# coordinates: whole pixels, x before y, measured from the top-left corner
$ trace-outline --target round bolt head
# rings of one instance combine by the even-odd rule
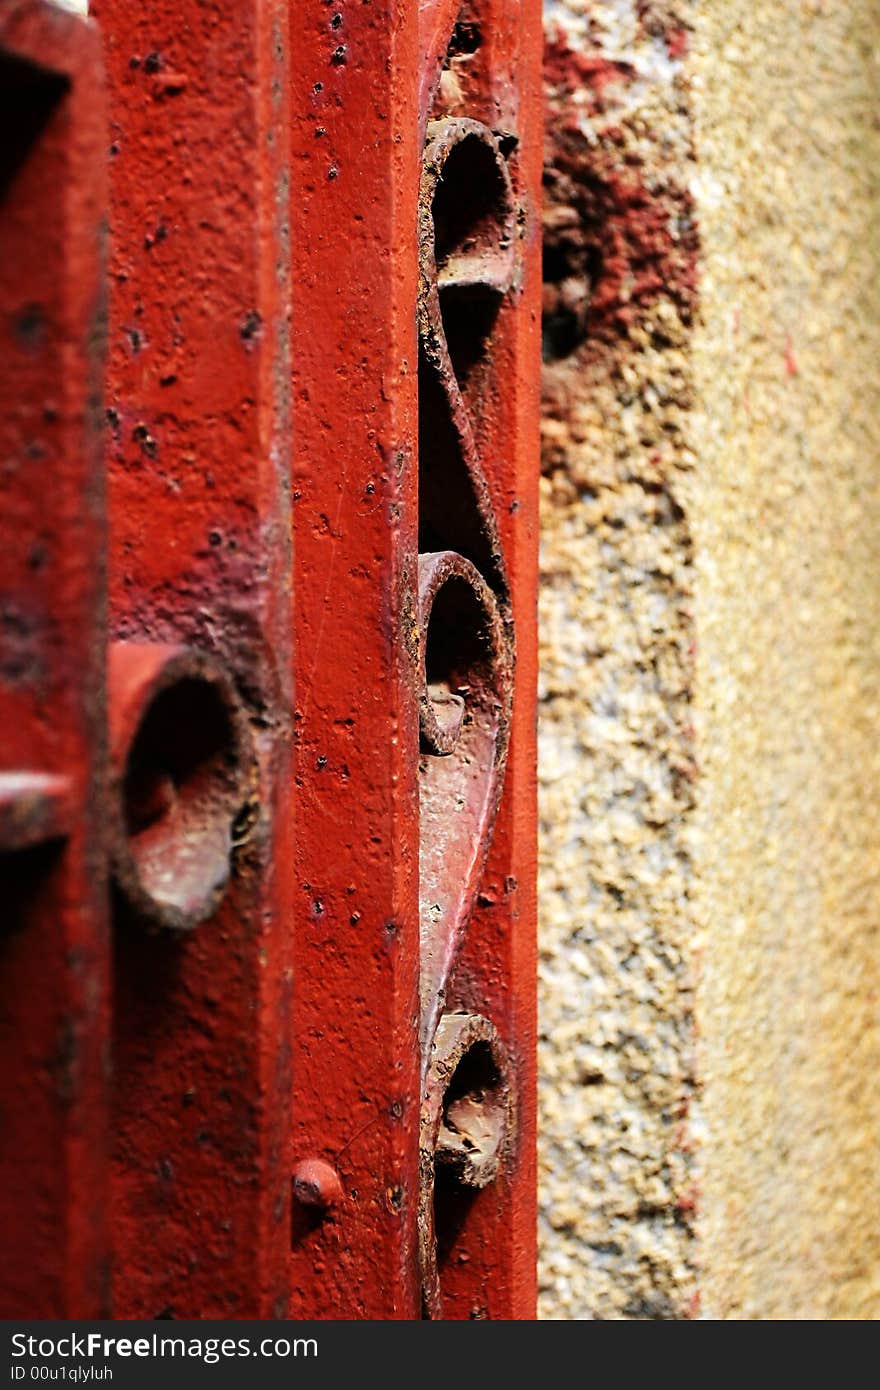
[[[324,1209],[334,1206],[342,1199],[343,1191],[339,1175],[331,1165],[319,1159],[308,1159],[298,1163],[293,1174],[293,1195],[300,1204],[305,1206]]]

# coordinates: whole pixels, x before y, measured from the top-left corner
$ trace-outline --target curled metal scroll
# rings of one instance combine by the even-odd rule
[[[448,982],[469,918],[500,795],[509,731],[511,675],[503,626],[494,596],[473,565],[453,551],[419,556],[420,645],[423,681],[420,697],[422,755],[420,760],[421,1042],[425,1059],[442,1010]]]
[[[419,486],[420,550],[454,549],[472,561],[494,592],[502,608],[508,639],[512,642],[506,570],[487,482],[479,457],[472,420],[473,388],[497,307],[513,281],[515,248],[515,206],[507,163],[491,130],[469,119],[448,119],[429,123],[419,205],[420,463]]]
[[[480,1188],[494,1180],[514,1130],[514,1086],[507,1053],[492,1022],[476,1014],[444,1013],[448,990],[469,921],[490,842],[504,779],[513,697],[514,634],[504,557],[474,428],[494,318],[515,276],[516,205],[506,161],[493,131],[473,120],[449,118],[428,124],[419,209],[420,288],[419,473],[420,845],[421,1039],[423,1095],[420,1147],[420,1262],[425,1316],[442,1317],[434,1212],[435,1182],[441,1172],[464,1187]]]
[[[515,1097],[508,1055],[492,1023],[477,1014],[453,1013],[442,1016],[433,1039],[432,1056],[424,1090],[420,1146],[420,1266],[424,1312],[428,1318],[442,1317],[442,1300],[437,1260],[435,1218],[435,1183],[448,1175],[464,1188],[479,1190],[494,1181],[511,1142],[515,1123]]]

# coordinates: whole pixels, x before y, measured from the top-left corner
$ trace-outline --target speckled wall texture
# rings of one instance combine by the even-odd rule
[[[542,756],[542,1315],[557,1317],[880,1317],[880,1016],[878,1012],[880,885],[880,405],[880,7],[868,0],[556,0],[547,7],[548,158],[546,230]]]

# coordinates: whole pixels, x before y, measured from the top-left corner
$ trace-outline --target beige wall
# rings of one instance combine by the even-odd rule
[[[541,1311],[550,1318],[684,1317],[695,1307],[693,1155],[689,1120],[695,1076],[691,951],[695,930],[690,896],[693,873],[686,831],[694,797],[692,546],[682,487],[692,462],[690,431],[694,239],[689,194],[692,129],[684,64],[642,23],[635,0],[627,4],[553,6],[547,62],[549,100],[545,226],[545,374],[540,726],[541,854]]]
[[[706,1309],[727,1316],[880,1317],[880,481],[880,8],[873,0],[727,0],[698,7],[693,72],[703,264],[701,320],[694,344],[696,467],[689,509],[696,548],[698,788],[694,874],[703,948],[698,1000],[704,1092],[700,1253]]]
[[[547,312],[557,328],[545,374],[542,758],[542,1313],[548,1317],[880,1316],[880,1009],[878,1005],[880,593],[880,421],[875,383],[880,362],[880,8],[871,0],[573,1],[548,7],[550,89]],[[691,261],[700,275],[695,311]]]

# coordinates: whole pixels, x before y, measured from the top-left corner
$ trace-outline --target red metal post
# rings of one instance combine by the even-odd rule
[[[0,210],[0,299],[12,345],[3,394],[2,712],[15,732],[0,780],[0,870],[9,886],[0,1107],[18,1148],[4,1150],[0,1206],[29,1270],[10,1275],[6,1312],[105,1312],[109,1223],[115,1316],[528,1317],[534,1313],[534,749],[540,19],[536,0],[480,0],[474,4],[296,0],[264,0],[214,8],[195,0],[96,0],[110,82],[111,335],[106,397],[110,521],[109,710],[103,710],[103,520],[97,424],[100,182],[90,161],[102,134],[93,30],[35,0],[0,0],[0,54],[14,132]],[[112,867],[112,1088],[107,1079],[106,863]],[[107,1184],[107,1089],[112,1090],[112,1180]],[[292,602],[291,527],[296,537],[297,603]],[[297,428],[291,498],[291,415]]]
[[[488,0],[478,5],[301,6],[293,75],[295,224],[294,231],[297,619],[297,778],[301,811],[295,986],[295,1153],[334,1166],[344,1195],[330,1207],[303,1210],[294,1228],[294,1309],[312,1316],[531,1317],[535,1298],[534,1044],[535,904],[534,709],[539,296],[540,12],[534,0]]]
[[[297,705],[296,773],[298,802],[293,1160],[322,1160],[339,1172],[343,1198],[329,1210],[295,1204],[292,1259],[292,1309],[299,1316],[374,1318],[416,1317],[420,1306],[417,1261],[419,1080],[418,1029],[418,713],[412,677],[412,651],[417,639],[417,378],[415,218],[419,175],[418,111],[416,102],[417,6],[386,0],[367,4],[300,2],[292,52],[293,169],[293,267]]]
[[[430,115],[429,141],[459,139],[459,165],[434,206],[435,243],[446,259],[437,266],[443,326],[455,380],[472,434],[472,448],[489,495],[476,498],[493,523],[475,536],[458,515],[437,502],[436,489],[448,484],[450,455],[435,448],[421,463],[422,530],[448,525],[493,587],[508,621],[515,658],[511,723],[502,795],[483,871],[445,1000],[448,1013],[485,1015],[510,1055],[516,1099],[516,1124],[512,1143],[494,1181],[478,1192],[460,1183],[440,1183],[435,1199],[442,1316],[462,1318],[533,1318],[536,1293],[535,1044],[536,901],[535,762],[537,515],[540,332],[541,8],[534,0],[478,0],[461,7],[439,3],[423,9],[423,115]],[[501,183],[496,179],[494,194],[484,143],[460,135],[468,120],[483,124],[506,161],[513,197],[512,266],[504,264],[509,250]],[[429,372],[421,410],[431,409],[434,389]]]
[[[93,27],[41,0],[0,0],[0,326],[3,366],[0,382],[0,815],[0,1221],[4,1253],[0,1266],[0,1313],[5,1317],[81,1318],[107,1315],[109,1263],[104,1201],[107,1185],[108,1127],[105,1101],[108,1021],[105,839],[101,818],[104,759],[105,530],[100,412],[105,325],[105,106],[99,40]]]
[[[111,339],[107,396],[111,538],[110,589],[115,959],[113,1240],[115,1316],[284,1317],[289,1307],[292,875],[290,454],[288,5],[281,0],[245,0],[223,7],[182,0],[133,5],[127,0],[96,0],[92,8],[103,30],[110,87]]]

